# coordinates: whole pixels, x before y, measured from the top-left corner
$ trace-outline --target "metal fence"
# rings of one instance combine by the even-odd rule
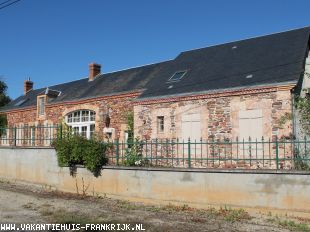
[[[247,139],[225,139],[221,140],[217,139],[184,140],[176,139],[159,139],[125,142],[117,140],[111,141],[101,141],[109,144],[108,156],[110,165],[128,165],[158,167],[202,168],[227,168],[250,169],[309,169],[310,163],[310,142],[305,137],[303,140],[279,138],[275,137],[271,139],[262,137],[257,139],[245,138]],[[0,129],[0,146],[30,146],[34,147],[43,146],[51,146],[52,142],[57,138],[62,138],[64,132],[62,126],[55,125],[51,126],[26,126]]]
[[[310,141],[304,140],[300,141],[296,140],[279,139],[275,137],[274,140],[261,138],[260,140],[244,139],[240,140],[237,138],[233,141],[227,139],[223,140],[198,140],[193,141],[189,139],[185,141],[176,139],[174,140],[161,140],[157,139],[128,143],[120,142],[116,140],[112,144],[112,148],[109,155],[110,163],[118,165],[127,165],[132,158],[138,161],[134,165],[149,166],[199,168],[228,168],[251,169],[307,169],[310,163]],[[132,148],[136,152],[131,152]]]
[[[31,126],[26,125],[22,126],[10,127],[4,128],[0,128],[0,146],[15,146],[36,147],[49,147],[57,136],[61,131],[62,127],[58,125],[41,125]]]

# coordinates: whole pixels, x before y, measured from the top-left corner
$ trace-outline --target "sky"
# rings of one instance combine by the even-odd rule
[[[23,94],[23,82],[30,77],[36,89],[88,77],[88,64],[94,62],[101,64],[103,73],[110,72],[162,61],[173,59],[182,51],[263,35],[279,32],[310,25],[310,0],[212,0],[148,0],[23,0],[0,10],[0,77],[8,86],[8,94],[13,99]],[[0,0],[0,5],[6,0]]]

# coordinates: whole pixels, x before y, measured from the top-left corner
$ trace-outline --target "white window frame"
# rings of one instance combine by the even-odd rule
[[[66,124],[72,128],[72,131],[76,131],[74,130],[77,129],[78,134],[82,135],[82,133],[86,126],[86,132],[84,136],[89,139],[93,134],[95,130],[95,124],[96,112],[91,110],[79,110],[68,113],[65,118]]]

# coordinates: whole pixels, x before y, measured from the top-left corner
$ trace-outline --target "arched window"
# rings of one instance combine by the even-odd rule
[[[95,118],[96,114],[94,111],[88,110],[80,110],[72,112],[71,112],[66,115],[66,122],[71,129],[72,129],[74,133],[79,134],[87,138],[91,138],[93,136],[95,129]]]

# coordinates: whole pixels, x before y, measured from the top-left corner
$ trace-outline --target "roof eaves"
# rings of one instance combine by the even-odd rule
[[[286,82],[281,82],[269,84],[254,85],[244,86],[229,88],[216,89],[204,91],[191,92],[176,94],[164,95],[160,96],[140,97],[135,100],[135,102],[157,99],[164,99],[172,97],[182,97],[192,95],[196,95],[209,94],[225,92],[230,91],[240,91],[246,89],[262,87],[275,87],[280,86],[293,84],[296,85],[297,83],[297,81],[288,81]]]

